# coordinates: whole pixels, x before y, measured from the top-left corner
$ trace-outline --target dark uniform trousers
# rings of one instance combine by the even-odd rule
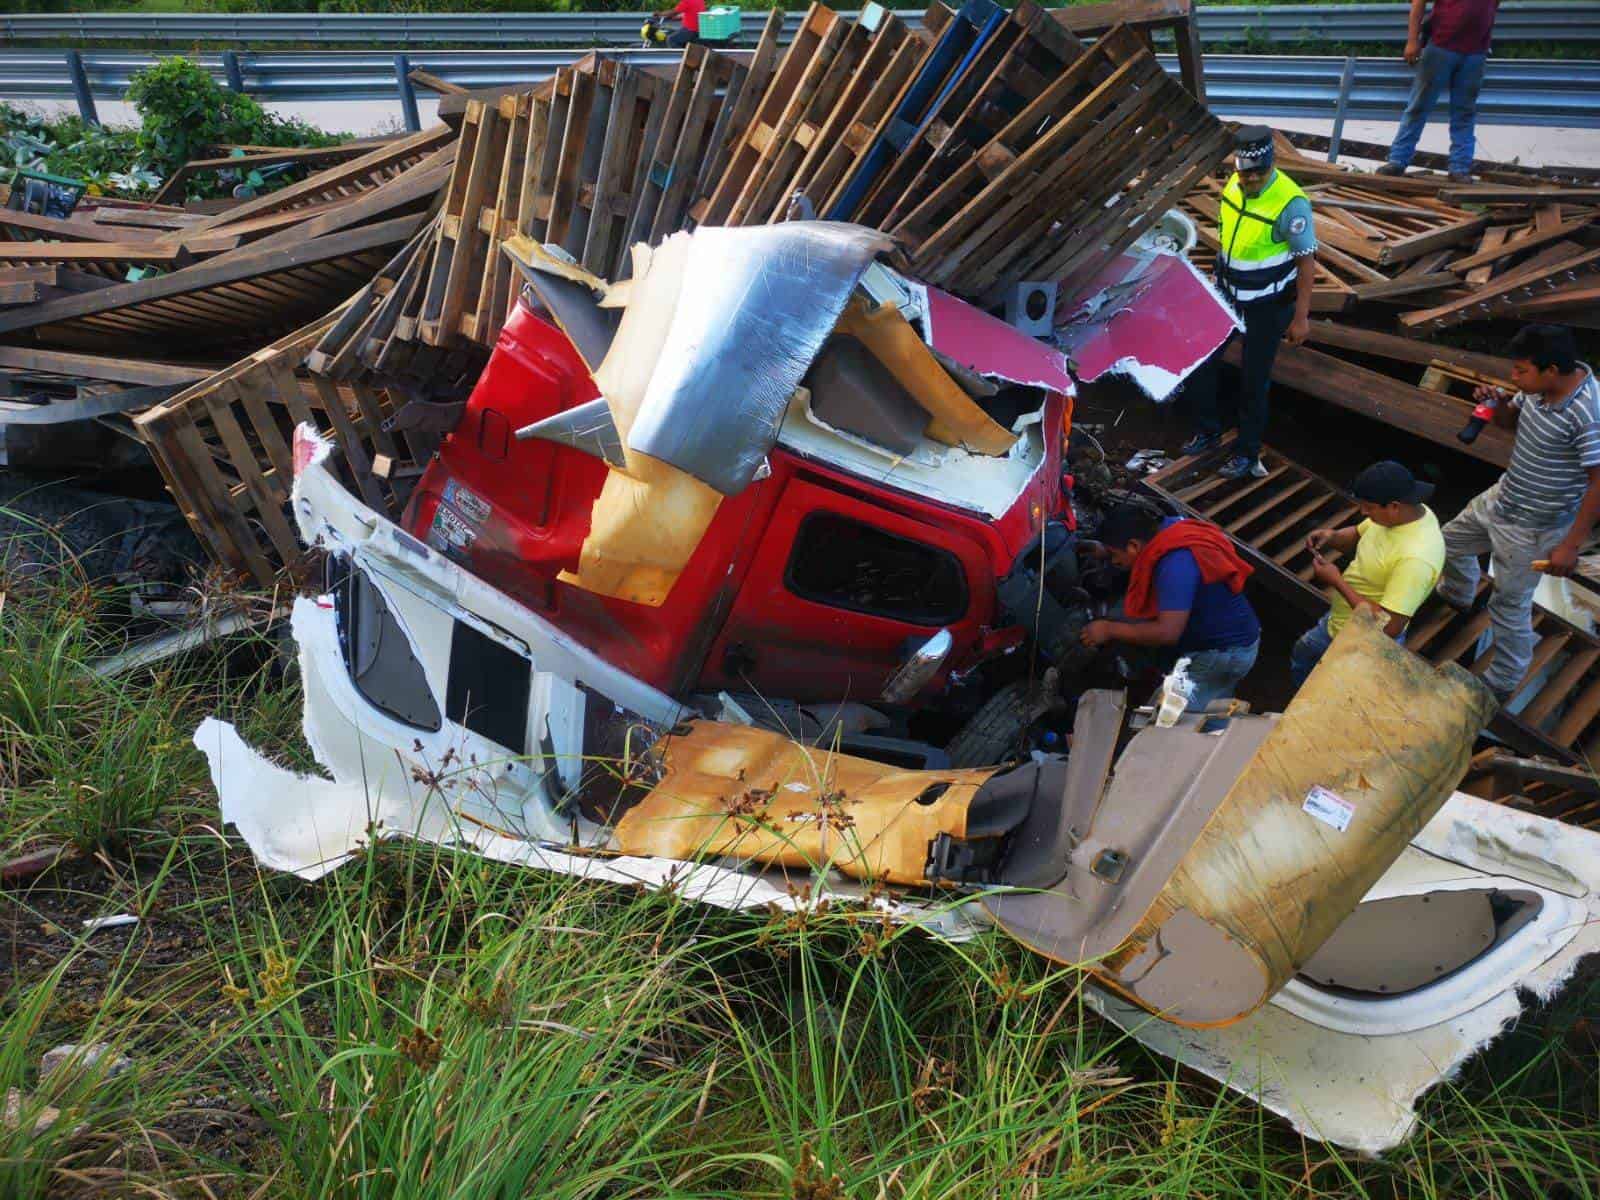
[[[1275,296],[1238,307],[1244,325],[1241,369],[1235,416],[1239,434],[1232,453],[1254,459],[1260,455],[1268,420],[1268,401],[1271,372],[1278,349],[1295,313],[1295,289],[1292,285]],[[1219,376],[1226,342],[1193,376],[1185,388],[1192,428],[1197,432],[1218,437],[1231,421],[1226,422],[1219,394]]]

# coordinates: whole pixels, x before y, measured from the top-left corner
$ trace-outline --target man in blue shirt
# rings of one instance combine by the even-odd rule
[[[1098,646],[1113,642],[1160,651],[1168,661],[1189,656],[1188,675],[1194,686],[1187,710],[1202,712],[1213,699],[1233,697],[1236,687],[1253,666],[1259,650],[1260,624],[1242,588],[1252,570],[1242,561],[1225,533],[1206,522],[1175,517],[1163,518],[1141,506],[1124,503],[1109,511],[1099,531],[1098,545],[1117,566],[1131,571],[1124,618],[1096,620],[1085,627],[1082,639],[1087,646]]]

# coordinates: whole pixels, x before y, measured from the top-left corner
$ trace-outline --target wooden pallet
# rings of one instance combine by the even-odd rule
[[[1046,90],[1047,86],[1084,53],[1084,45],[1030,0],[1024,0],[1008,17],[915,130],[856,214],[858,220],[875,227],[890,228],[911,211],[950,173],[986,146],[1008,121]]]
[[[480,217],[486,206],[492,211],[505,163],[509,124],[499,105],[473,100],[466,108],[453,170],[446,191],[434,254],[423,300],[419,337],[428,345],[445,346],[463,333],[463,317],[475,328],[470,307],[478,296],[491,235],[482,228]]]
[[[29,330],[40,340],[60,345],[145,347],[180,343],[191,353],[204,347],[259,340],[324,312],[358,290],[422,224],[421,215],[398,218],[313,239],[293,248],[230,254],[152,278],[88,292],[0,314],[0,332]]]
[[[736,132],[734,147],[714,190],[697,209],[699,224],[728,225],[736,203],[762,162],[763,150],[771,134],[763,132],[774,130],[811,67],[817,50],[841,21],[835,13],[820,4],[813,4],[806,14],[745,125]]]
[[[1232,436],[1209,453],[1180,460],[1144,479],[1144,485],[1183,512],[1219,524],[1257,569],[1259,582],[1314,617],[1327,609],[1326,595],[1311,582],[1312,561],[1304,538],[1313,529],[1354,524],[1360,513],[1354,497],[1268,447],[1261,454],[1267,477],[1226,480],[1214,472],[1231,450]],[[1512,700],[1521,713],[1500,712],[1491,727],[1493,733],[1526,752],[1552,755],[1566,763],[1585,761],[1600,748],[1600,639],[1536,605],[1533,620],[1536,645],[1530,670]],[[1436,598],[1430,598],[1408,624],[1406,646],[1434,663],[1453,661],[1481,676],[1493,660],[1493,646],[1480,658],[1474,652],[1490,621],[1486,610],[1463,614]]]
[[[1474,756],[1459,790],[1524,811],[1587,828],[1600,829],[1600,778],[1586,765],[1569,765],[1545,759],[1519,757],[1493,747]]]
[[[224,232],[260,218],[342,201],[381,185],[454,139],[454,132],[444,125],[438,125],[396,141],[384,143],[356,158],[315,173],[302,181],[234,206],[194,227],[196,231]]]
[[[1308,188],[1319,244],[1329,244],[1359,259],[1383,267],[1406,262],[1443,248],[1453,248],[1474,239],[1489,225],[1488,215],[1465,211],[1428,196],[1392,197],[1356,185],[1323,183]]]
[[[627,274],[631,265],[626,258],[633,243],[656,242],[683,226],[691,187],[697,179],[700,162],[711,149],[710,132],[715,120],[715,107],[732,81],[734,64],[729,58],[698,45],[687,47],[665,96],[658,100],[659,117],[640,132],[640,152],[633,164],[630,204],[621,241],[609,264],[616,278]]]
[[[1088,124],[1103,113],[1107,102],[1122,86],[1149,84],[1159,69],[1130,30],[1118,29],[1100,40],[991,137],[980,150],[961,163],[918,204],[890,227],[893,234],[914,255],[939,253],[983,216],[985,196],[999,194],[993,185],[1038,144],[1045,129],[1058,127],[1081,103],[1093,103],[1097,107],[1079,114],[1079,124]]]
[[[295,425],[308,421],[337,442],[345,482],[372,507],[395,519],[404,503],[404,470],[380,480],[372,468],[376,454],[413,471],[421,468],[404,438],[384,433],[384,421],[396,408],[394,396],[359,383],[345,386],[302,374],[301,362],[337,317],[331,316],[312,323],[135,418],[134,423],[191,527],[221,564],[267,588],[275,584],[283,567],[296,563],[303,551],[286,509],[292,478],[292,438]]]
[[[709,207],[711,197],[752,117],[765,94],[779,63],[779,41],[783,33],[784,11],[778,7],[770,11],[755,49],[747,63],[742,64],[743,76],[731,84],[712,131],[712,147],[702,164],[700,174],[695,183],[689,214],[691,223],[700,223]]]
[[[1205,104],[1207,100],[1200,43],[1191,0],[1114,0],[1109,3],[1071,6],[1053,9],[1051,15],[1065,29],[1081,38],[1098,37],[1118,25],[1124,25],[1138,32],[1148,48],[1154,49],[1153,33],[1166,30],[1173,37],[1183,86],[1198,102]]]
[[[783,219],[788,212],[794,179],[809,152],[818,144],[821,134],[844,95],[858,80],[859,69],[878,33],[856,23],[837,22],[814,55],[809,70],[774,129],[756,131],[765,139],[761,147],[762,156],[730,214],[730,223],[757,224]]]
[[[695,73],[694,85],[669,154],[664,152],[675,130],[666,126],[667,137],[658,140],[656,156],[643,182],[643,189],[660,188],[653,215],[643,239],[654,244],[688,225],[690,205],[705,162],[716,154],[717,129],[723,110],[735,102],[748,74],[733,58],[710,51]],[[642,217],[643,205],[636,215]]]
[[[1021,280],[1091,277],[1222,159],[1230,142],[1226,131],[1171,79],[1127,29],[1113,31],[1073,65],[892,232],[911,248],[912,270],[927,281],[978,297],[985,305],[1003,300],[1009,283]]]
[[[1571,241],[1557,241],[1521,265],[1495,277],[1464,295],[1452,298],[1437,306],[1401,314],[1400,320],[1406,327],[1422,331],[1435,331],[1470,321],[1502,316],[1530,315],[1541,311],[1537,306],[1525,313],[1525,306],[1562,289],[1589,288],[1600,282],[1600,249],[1586,249]],[[1568,296],[1567,302],[1582,304]]]
[[[964,62],[981,53],[985,45],[1004,26],[1006,13],[988,0],[969,0],[955,13],[937,4],[924,14],[923,26],[932,36],[931,44],[881,119],[851,169],[828,198],[820,214],[832,220],[855,220],[881,179],[945,93],[961,74]]]
[[[874,33],[865,57],[787,184],[787,195],[778,207],[786,211],[790,197],[803,197],[813,212],[824,211],[828,197],[853,168],[871,141],[879,122],[883,120],[932,47],[933,35],[924,28],[911,28],[892,13],[887,13]],[[781,219],[788,214],[775,210],[772,219]]]
[[[601,278],[616,275],[628,251],[630,220],[664,121],[667,89],[664,81],[649,73],[629,67],[622,67],[614,84],[610,114],[590,206],[589,224],[579,260],[585,268]]]
[[[1490,425],[1484,428],[1471,444],[1462,443],[1457,435],[1471,417],[1474,405],[1470,399],[1432,388],[1422,387],[1358,365],[1309,346],[1283,344],[1274,360],[1272,382],[1316,397],[1503,469],[1509,462],[1514,436],[1511,431]],[[1224,360],[1237,368],[1242,360],[1238,340],[1224,350]],[[1440,355],[1450,355],[1448,348],[1426,347]]]

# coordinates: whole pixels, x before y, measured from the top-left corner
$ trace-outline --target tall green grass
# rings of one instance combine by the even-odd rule
[[[50,876],[0,892],[0,1086],[24,1097],[23,1122],[0,1131],[0,1197],[108,1195],[323,1198],[768,1197],[810,1200],[999,1197],[1597,1197],[1600,1092],[1592,1028],[1600,990],[1592,973],[1426,1100],[1418,1136],[1379,1163],[1301,1139],[1250,1102],[1151,1054],[1086,1009],[1079,973],[1055,968],[996,935],[953,947],[860,913],[730,914],[664,895],[552,877],[429,846],[383,842],[315,885],[263,872],[218,825],[203,761],[187,740],[200,715],[221,710],[279,758],[310,765],[296,738],[298,687],[268,643],[245,638],[109,681],[87,671],[112,630],[100,598],[68,586],[0,612],[0,846],[7,852],[69,839],[84,855]],[[60,1041],[111,1041],[138,1063],[126,1076],[40,1086],[38,1055]],[[83,935],[81,917],[114,910],[139,914],[135,929]],[[27,1119],[48,1103],[63,1115],[41,1135]]]

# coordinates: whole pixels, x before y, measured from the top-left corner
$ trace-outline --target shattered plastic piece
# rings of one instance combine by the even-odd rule
[[[1133,454],[1124,465],[1126,469],[1133,471],[1140,471],[1147,474],[1152,473],[1165,467],[1169,461],[1165,453],[1158,449],[1141,449]]]
[[[85,931],[90,933],[105,929],[123,927],[137,924],[140,918],[135,915],[126,913],[90,918],[83,920],[82,925]]]
[[[1448,978],[1410,997],[1346,997],[1294,979],[1257,1013],[1225,1029],[1190,1029],[1169,1024],[1098,988],[1085,991],[1091,1005],[1146,1046],[1199,1071],[1264,1105],[1310,1137],[1375,1155],[1402,1143],[1416,1125],[1415,1104],[1426,1091],[1455,1075],[1461,1064],[1495,1040],[1523,1011],[1523,991],[1537,1000],[1549,1000],[1566,983],[1583,957],[1600,951],[1600,834],[1456,792],[1365,897],[1366,901],[1471,888],[1532,893],[1542,902],[1536,919]]]
[[[1078,378],[1087,384],[1111,373],[1127,376],[1157,403],[1169,399],[1181,383],[1242,326],[1213,286],[1186,258],[1159,255],[1136,278],[1127,281],[1126,274],[1139,265],[1129,254],[1117,258],[1081,293],[1087,298],[1058,310],[1057,340],[1071,355]]]

